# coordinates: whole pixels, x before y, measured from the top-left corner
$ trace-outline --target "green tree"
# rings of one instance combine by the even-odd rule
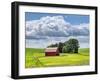
[[[57,42],[56,44],[52,44],[47,47],[58,47],[58,46]]]
[[[77,39],[68,39],[70,40],[66,41],[64,46],[63,47],[62,52],[67,53],[78,53],[79,43]]]
[[[64,45],[64,43],[60,42],[59,41],[58,48],[59,52],[62,53],[62,49]]]

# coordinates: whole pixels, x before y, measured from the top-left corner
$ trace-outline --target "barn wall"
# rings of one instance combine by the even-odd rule
[[[47,52],[46,51],[45,56],[58,56],[60,54],[57,52]]]

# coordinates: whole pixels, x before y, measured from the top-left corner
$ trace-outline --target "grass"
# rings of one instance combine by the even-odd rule
[[[89,65],[89,48],[85,48],[79,49],[79,53],[77,54],[69,53],[71,54],[67,53],[60,53],[60,56],[45,56],[44,49],[38,49],[30,48],[26,48],[25,63],[25,67],[27,68],[42,67],[46,67],[61,66],[76,66],[85,65]]]

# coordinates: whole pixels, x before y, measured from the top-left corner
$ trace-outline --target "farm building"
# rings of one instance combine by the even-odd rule
[[[46,48],[45,51],[45,56],[59,56],[59,52],[58,48]]]

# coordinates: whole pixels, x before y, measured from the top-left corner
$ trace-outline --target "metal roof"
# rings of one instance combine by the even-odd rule
[[[46,47],[45,52],[57,52],[58,48],[56,47],[52,48],[47,48]]]

